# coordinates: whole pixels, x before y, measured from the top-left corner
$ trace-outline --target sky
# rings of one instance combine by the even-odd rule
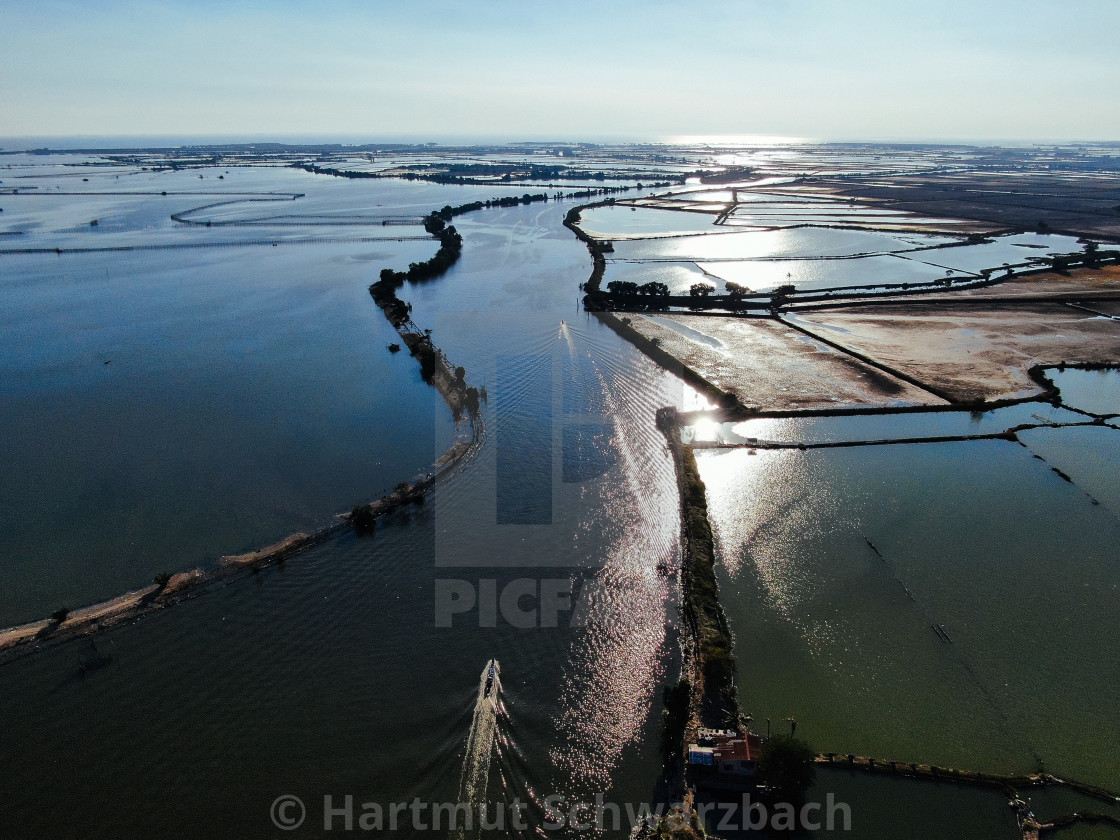
[[[151,135],[269,139],[304,137],[356,142],[409,137],[419,139],[663,140],[683,136],[763,134],[823,140],[942,140],[981,141],[1120,140],[1120,1],[894,0],[675,0],[512,2],[345,0],[200,0],[172,2],[120,0],[0,0],[0,136]]]

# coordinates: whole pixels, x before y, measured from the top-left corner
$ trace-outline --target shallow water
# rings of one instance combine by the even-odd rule
[[[523,191],[507,185],[459,187],[416,182],[347,180],[276,167],[239,166],[174,172],[115,168],[62,168],[20,181],[21,195],[6,196],[1,223],[24,230],[19,247],[63,246],[66,254],[0,254],[0,282],[7,304],[0,318],[0,444],[9,468],[0,479],[0,570],[10,584],[0,596],[0,625],[37,618],[61,606],[74,607],[147,584],[154,575],[258,547],[300,529],[314,529],[424,470],[452,439],[448,410],[421,379],[413,358],[385,350],[400,339],[369,299],[367,288],[384,266],[402,269],[433,254],[437,244],[418,226],[382,226],[376,219],[416,219],[433,208]],[[174,223],[168,214],[215,201],[232,201],[190,216],[239,224],[210,228]],[[69,253],[82,248],[153,246],[166,250]],[[353,242],[354,236],[400,236],[402,231],[420,241]],[[91,195],[38,196],[58,187]],[[198,247],[216,242],[237,243],[235,248]],[[561,228],[576,260],[580,251]]]
[[[1024,424],[1085,423],[1084,415],[1043,402],[1029,402],[983,412],[950,411],[897,414],[873,414],[827,417],[760,418],[739,422],[716,423],[709,420],[681,428],[684,441],[713,441],[731,444],[748,444],[753,439],[760,441],[816,444],[849,441],[868,441],[986,435],[1000,433]]]
[[[707,227],[688,221],[688,214],[670,209],[639,208],[631,220],[625,207],[600,208],[586,212],[585,230],[601,237],[635,236],[617,241],[609,260],[607,279],[666,282],[674,292],[684,292],[693,281],[692,265],[712,278],[721,292],[725,280],[764,292],[785,283],[812,290],[883,284],[927,284],[949,276],[963,277],[1006,264],[1019,264],[1054,253],[1067,253],[1081,250],[1075,237],[1041,234],[1021,234],[997,237],[990,243],[970,244],[950,236],[908,232],[877,232],[836,228],[841,225],[866,226],[891,223],[891,214],[845,203],[792,200],[770,204],[750,200],[723,226]],[[789,226],[784,229],[726,232],[736,224]],[[908,225],[928,222],[935,228],[939,220],[925,220],[899,215]],[[813,214],[817,205],[829,208],[832,215]],[[715,222],[716,213],[697,217]],[[757,198],[744,190],[740,195]]]
[[[1045,257],[1049,254],[1079,252],[1081,248],[1077,238],[1053,234],[1020,234],[998,237],[991,243],[959,246],[920,252],[910,255],[914,258],[943,268],[966,272],[976,272],[988,268],[997,268],[1004,264],[1018,264]]]
[[[581,214],[580,227],[596,238],[659,236],[705,232],[718,233],[722,230],[714,225],[715,213],[698,213],[675,210],[659,210],[646,207],[630,207],[621,205],[585,209]]]
[[[824,290],[842,287],[894,284],[928,284],[945,277],[945,271],[937,267],[895,255],[886,255],[847,260],[782,260],[697,263],[701,269],[725,281],[732,281],[756,291],[768,291],[785,284],[792,284],[799,290]]]
[[[755,231],[743,233],[725,233],[662,239],[626,240],[615,243],[612,259],[626,259],[713,260],[723,258],[744,260],[812,258],[891,253],[910,250],[921,245],[932,245],[946,240],[942,238],[912,235],[892,235],[859,231],[816,228],[799,228],[776,231]]]
[[[1031,770],[1041,760],[1050,771],[1115,787],[1120,771],[1109,744],[1110,720],[1118,711],[1110,673],[1100,668],[1119,639],[1109,615],[1120,583],[1113,547],[1120,534],[1117,519],[1020,447],[1008,442],[967,442],[791,452],[698,452],[719,545],[721,598],[736,636],[741,703],[757,720],[797,718],[799,733],[821,750],[1005,772]],[[932,625],[942,625],[951,642],[940,640]]]
[[[657,407],[699,408],[703,402],[578,308],[578,286],[591,271],[586,249],[560,225],[568,205],[547,204],[472,213],[455,219],[467,242],[461,261],[439,281],[403,288],[414,317],[474,385],[487,387],[484,443],[428,500],[363,538],[346,536],[96,640],[112,664],[81,676],[85,643],[68,644],[0,667],[0,717],[5,721],[0,817],[26,837],[91,836],[276,836],[267,811],[278,794],[297,793],[309,804],[310,822],[292,837],[317,835],[323,794],[380,802],[455,799],[481,669],[492,656],[502,662],[503,699],[488,787],[491,802],[521,796],[538,822],[548,794],[639,803],[651,799],[659,765],[659,685],[677,677],[674,641],[679,517],[673,468],[652,418]],[[720,582],[739,646],[741,692],[757,728],[793,714],[814,746],[1004,770],[1046,768],[1112,784],[1119,774],[1105,734],[1120,708],[1094,663],[1107,660],[1119,641],[1108,623],[1116,582],[1109,560],[1117,535],[1115,518],[1013,443],[861,448],[830,453],[699,453],[725,564]],[[56,528],[75,514],[58,506],[40,520],[14,484],[1,497],[26,517],[3,535],[80,557],[62,570],[36,563],[13,609],[97,595],[94,580],[143,583],[182,551],[183,564],[261,543],[271,524],[316,523],[422,468],[447,445],[447,410],[419,380],[414,359],[383,349],[395,337],[365,291],[379,269],[415,260],[412,246],[337,242],[296,247],[195,252],[178,269],[150,255],[70,255],[88,274],[21,269],[25,311],[50,317],[6,321],[5,387],[26,409],[0,418],[39,448],[18,465],[48,504],[61,475],[99,475],[79,502],[82,529]],[[852,801],[858,836],[976,836],[1014,836],[999,794],[823,772],[817,787]],[[304,206],[320,216],[349,209],[404,215],[499,194],[498,189],[321,179],[294,173],[311,184],[339,184],[342,205],[310,189]],[[517,626],[485,593],[525,590],[514,602],[514,617],[554,582],[570,587],[572,610],[561,601],[555,626]],[[85,565],[87,543],[118,516],[131,546],[162,545],[159,561],[121,550],[124,566]],[[893,418],[863,418],[831,431],[823,421],[780,421],[772,434],[806,439],[901,433]],[[1020,417],[1009,409],[981,417],[921,415],[920,429],[995,427]],[[437,587],[464,583],[480,602],[437,627]],[[27,325],[52,320],[52,342],[38,343]],[[211,217],[245,222],[253,213],[232,205]],[[195,471],[186,491],[176,485],[175,470]],[[255,185],[289,176],[251,170]],[[936,619],[953,636],[948,645],[928,627]],[[110,420],[74,431],[100,411]],[[82,400],[70,416],[61,395]],[[91,324],[115,323],[103,338]]]
[[[147,584],[155,574],[257,547],[298,530],[314,528],[423,469],[449,440],[449,412],[420,378],[414,359],[385,350],[398,337],[370,301],[365,287],[381,263],[425,251],[377,246],[323,245],[286,249],[260,248],[182,252],[4,257],[2,285],[7,303],[0,321],[0,445],[7,468],[0,477],[0,568],[7,584],[0,595],[0,625],[35,618],[65,604],[72,607]]]
[[[898,256],[887,256],[834,260],[762,260],[706,262],[608,262],[604,276],[603,285],[616,280],[632,281],[641,284],[652,281],[664,282],[673,294],[687,294],[693,283],[705,283],[715,287],[718,294],[725,294],[726,281],[735,282],[755,292],[766,292],[788,283],[802,290],[821,291],[841,287],[903,283],[926,284],[945,277],[945,272],[939,268]]]
[[[1120,431],[1106,426],[1056,429],[1035,429],[1020,433],[1019,438],[1033,453],[1045,459],[1046,463],[1070,476],[1076,485],[1120,519]]]
[[[20,194],[2,196],[4,212],[0,217],[0,231],[20,236],[5,236],[0,247],[9,249],[58,248],[62,249],[228,245],[243,241],[286,242],[328,238],[333,240],[417,238],[428,239],[428,253],[435,251],[419,223],[422,216],[439,207],[526,193],[524,186],[503,184],[448,186],[416,181],[350,179],[311,174],[298,169],[268,166],[233,166],[175,171],[80,171],[90,182],[80,182],[72,175],[30,177],[19,184]],[[191,224],[171,219],[175,213]]]
[[[673,467],[652,421],[656,406],[686,403],[684,389],[596,321],[574,317],[578,283],[587,269],[587,251],[561,227],[564,205],[497,210],[461,220],[468,245],[459,264],[440,281],[401,290],[453,363],[465,365],[469,383],[487,387],[484,446],[436,491],[427,506],[368,538],[341,537],[274,568],[97,639],[114,663],[84,678],[76,676],[80,647],[69,644],[0,669],[0,712],[6,723],[3,777],[21,776],[21,788],[4,797],[4,817],[31,838],[65,835],[67,813],[84,813],[88,836],[273,836],[267,808],[280,793],[297,793],[313,808],[326,792],[376,801],[454,801],[479,670],[491,656],[502,661],[505,712],[499,725],[489,787],[491,802],[521,796],[539,820],[544,796],[561,794],[584,799],[603,792],[615,801],[648,801],[659,769],[659,685],[674,676],[675,580],[657,571],[676,564],[679,528]],[[535,628],[485,620],[483,602],[445,629],[434,620],[436,581],[468,585],[480,598],[528,580],[538,594],[557,582],[571,589],[570,608],[560,607],[553,627],[540,610]],[[415,452],[429,460],[439,452],[430,400],[409,418],[349,416],[371,452]],[[509,519],[500,462],[522,455],[521,494],[535,494],[537,520]],[[544,455],[533,459],[517,436],[520,410],[552,404],[554,422],[543,427]],[[359,276],[341,297],[369,329],[387,328]],[[350,350],[418,376],[413,359],[386,353],[383,339],[349,337]],[[399,404],[403,385],[385,384],[384,404]],[[396,448],[383,421],[414,437]],[[175,803],[156,811],[135,806],[167,795]],[[72,754],[98,754],[97,764],[67,761]],[[525,354],[538,357],[537,374],[526,376]],[[311,331],[321,323],[312,308],[303,320]],[[274,376],[291,377],[290,360]],[[215,777],[239,782],[216,788]]]
[[[1120,803],[1108,802],[1097,797],[1091,797],[1064,787],[1048,787],[1027,790],[1023,792],[1023,797],[1029,804],[1037,819],[1042,822],[1048,822],[1068,814],[1091,812],[1110,815],[1120,820]],[[1115,836],[1114,829],[1111,836]]]
[[[1046,375],[1059,389],[1063,403],[1077,409],[1100,415],[1120,414],[1120,370],[1079,370],[1072,367],[1062,371],[1052,369],[1046,371]]]
[[[858,837],[862,840],[894,840],[905,837],[939,840],[1016,840],[1020,837],[1013,812],[1007,805],[1006,797],[999,791],[946,784],[900,780],[853,771],[822,767],[817,770],[817,777],[805,800],[819,806],[809,812],[809,818],[821,826],[818,830],[797,832],[790,836],[800,838]],[[759,837],[759,833],[723,829],[718,835],[727,839]],[[725,812],[713,809],[707,824],[709,831],[716,831]],[[740,829],[743,822],[741,810],[737,810],[732,818]],[[842,805],[847,806],[850,817],[846,819]],[[758,811],[749,816],[758,821]]]

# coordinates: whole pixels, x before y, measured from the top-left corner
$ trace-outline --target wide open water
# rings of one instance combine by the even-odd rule
[[[481,669],[492,656],[502,662],[503,705],[488,788],[491,801],[516,796],[538,803],[553,792],[586,799],[599,791],[618,803],[648,800],[659,768],[659,685],[674,677],[675,577],[662,575],[677,562],[679,523],[673,468],[652,419],[659,405],[699,408],[699,401],[608,330],[578,312],[576,286],[591,269],[585,248],[560,227],[564,205],[533,205],[468,215],[455,221],[467,240],[463,258],[444,278],[400,293],[470,383],[487,387],[484,445],[420,509],[397,515],[370,539],[349,535],[96,640],[112,664],[82,676],[78,664],[90,652],[83,642],[61,646],[0,667],[0,715],[5,723],[0,762],[0,816],[24,837],[118,837],[277,836],[267,812],[278,794],[299,794],[308,805],[309,822],[291,837],[318,835],[323,794],[369,801],[454,800]],[[516,627],[499,612],[490,627],[478,608],[455,616],[452,628],[435,626],[436,581],[463,581],[478,594],[526,580],[570,583],[584,619],[573,628],[564,609],[555,627]],[[908,784],[823,777],[820,784],[879,814],[859,836],[896,837],[897,819],[883,812],[884,802],[922,802],[916,813],[966,815],[971,821],[956,836],[994,836],[996,798],[953,792],[932,795]],[[435,401],[416,407],[402,424],[410,439],[401,445],[370,421],[358,422],[374,455],[410,453],[428,461],[441,451],[447,409]],[[785,684],[773,679],[750,682],[761,698],[746,708],[784,716]],[[385,322],[367,296],[368,274],[344,298],[375,331]],[[416,373],[411,358],[390,357],[376,336],[354,351]],[[736,623],[741,643],[775,655],[769,640]],[[465,188],[444,187],[432,206],[477,199]],[[804,735],[818,742],[823,726],[798,709]],[[995,736],[1012,764],[1023,756],[1018,740]],[[862,732],[870,717],[856,707],[843,726]],[[843,685],[839,699],[821,694],[818,702],[852,710]],[[907,721],[929,712],[928,697],[919,693]],[[395,381],[384,386],[391,404],[405,392]],[[792,472],[784,493],[806,488]],[[712,492],[714,521],[722,529],[717,492]],[[968,683],[948,666],[944,670],[968,692]],[[402,269],[409,259],[400,253],[387,263]],[[742,674],[755,674],[755,663],[742,659]]]
[[[1118,712],[1112,653],[1120,639],[1112,614],[1120,583],[1115,557],[1120,521],[1020,445],[999,440],[780,452],[698,452],[719,547],[721,598],[736,636],[741,701],[756,720],[797,718],[799,733],[821,750],[1000,772],[1027,772],[1042,764],[1051,772],[1116,788],[1120,775],[1111,733]],[[1071,429],[1027,433],[1044,437],[1080,433]],[[933,625],[942,625],[951,642],[940,639]]]
[[[469,244],[460,265],[438,282],[402,290],[450,358],[487,390],[485,445],[437,490],[428,505],[367,538],[342,537],[289,561],[96,640],[113,664],[81,677],[84,643],[69,644],[18,661],[0,669],[0,714],[6,722],[0,777],[20,782],[4,786],[3,817],[26,837],[65,837],[79,813],[84,836],[274,836],[268,806],[281,793],[300,794],[314,810],[325,793],[354,794],[360,801],[455,800],[479,669],[493,656],[502,662],[505,710],[490,778],[491,800],[516,796],[539,804],[551,793],[640,803],[651,798],[659,767],[659,685],[671,676],[675,578],[658,572],[679,562],[677,498],[672,465],[652,421],[655,407],[683,401],[683,388],[597,322],[573,319],[575,287],[587,271],[586,249],[559,226],[566,206],[495,211],[463,226]],[[558,581],[573,588],[582,619],[572,628],[569,610],[560,610],[556,627],[516,627],[499,614],[496,626],[485,626],[479,611],[456,617],[452,628],[435,627],[435,581],[464,581],[481,594],[492,580],[497,593],[513,581]],[[430,460],[443,450],[436,432],[447,410],[429,401],[395,424],[410,439],[398,448]],[[365,338],[351,350],[417,375],[408,356],[390,357],[382,340]],[[357,277],[349,306],[374,329],[385,322]],[[388,430],[358,422],[371,452],[382,456],[396,448]],[[553,423],[532,422],[539,434],[518,425],[523,406],[553,405]],[[402,385],[385,385],[387,403],[400,401]],[[467,200],[448,187],[445,203]],[[318,833],[312,818],[302,836]],[[527,516],[516,502],[532,499]],[[314,309],[303,322],[315,329]],[[269,368],[284,378],[285,364]]]
[[[0,319],[0,447],[6,468],[0,476],[0,625],[37,618],[64,604],[73,607],[147,584],[158,571],[172,572],[223,555],[253,549],[298,530],[318,527],[359,502],[374,498],[430,464],[432,450],[449,439],[449,415],[406,354],[389,355],[386,346],[399,338],[377,310],[369,311],[368,278],[386,259],[424,259],[433,249],[429,243],[408,243],[413,247],[352,244],[180,251],[0,256],[6,305]],[[436,441],[434,410],[446,414]]]

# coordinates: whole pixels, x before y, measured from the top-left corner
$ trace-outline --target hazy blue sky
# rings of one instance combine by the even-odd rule
[[[322,0],[315,2],[208,0],[173,2],[0,0],[0,135],[148,134],[319,135],[373,139],[395,135],[491,135],[562,139],[760,133],[828,139],[1120,139],[1120,2],[1113,0],[920,2],[863,0],[567,2]]]

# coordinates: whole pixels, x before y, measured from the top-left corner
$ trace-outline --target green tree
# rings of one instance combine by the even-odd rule
[[[791,284],[783,284],[774,289],[771,294],[770,299],[771,309],[780,309],[789,303],[791,297],[796,291],[796,287]]]
[[[355,531],[359,534],[372,534],[376,526],[376,519],[370,505],[359,505],[352,510],[351,517],[351,523]]]
[[[771,789],[778,800],[793,802],[800,799],[815,779],[815,751],[806,743],[789,735],[772,736],[764,742],[759,759],[759,774],[762,781]]]
[[[685,730],[688,720],[688,707],[691,691],[690,682],[686,679],[663,687],[663,720],[662,743],[663,756],[667,761],[681,753]]]

